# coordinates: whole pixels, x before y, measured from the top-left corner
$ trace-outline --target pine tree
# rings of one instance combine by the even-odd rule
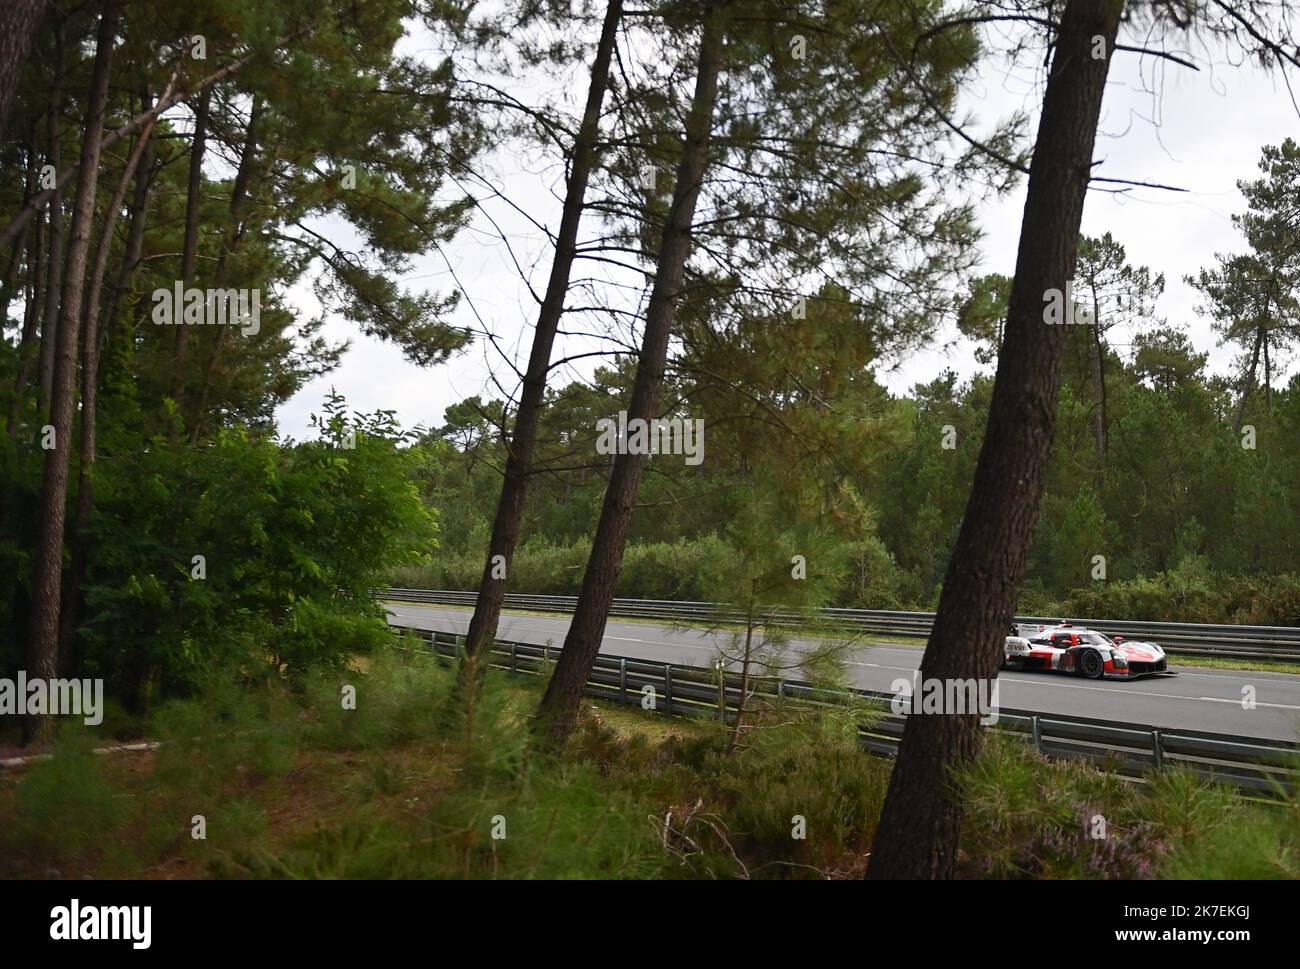
[[[1043,490],[1053,436],[1065,328],[1044,323],[1044,294],[1054,289],[1062,293],[1074,273],[1079,232],[1101,102],[1124,3],[1113,0],[1069,0],[1060,19],[1031,169],[1009,310],[986,433],[962,527],[948,567],[934,623],[920,666],[922,680],[989,682],[996,674],[1001,642],[1014,611]],[[871,879],[952,877],[964,806],[951,778],[952,767],[971,762],[979,747],[979,713],[908,717],[866,874]]]

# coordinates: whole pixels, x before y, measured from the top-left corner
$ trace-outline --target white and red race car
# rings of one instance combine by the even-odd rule
[[[1042,670],[1071,673],[1093,679],[1107,678],[1126,679],[1148,676],[1176,674],[1168,670],[1168,661],[1164,651],[1157,643],[1130,641],[1121,636],[1112,637],[1099,632],[1063,622],[1053,626],[1017,624],[1005,642],[1003,669]]]

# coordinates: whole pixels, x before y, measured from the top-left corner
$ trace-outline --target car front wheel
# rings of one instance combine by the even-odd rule
[[[1079,657],[1079,671],[1081,675],[1091,679],[1100,679],[1104,673],[1104,661],[1100,654],[1094,650],[1087,650]]]

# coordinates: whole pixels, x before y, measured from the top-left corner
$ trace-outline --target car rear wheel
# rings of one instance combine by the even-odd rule
[[[1100,653],[1094,650],[1087,650],[1080,655],[1078,668],[1081,675],[1091,679],[1100,679],[1104,673],[1104,661]]]

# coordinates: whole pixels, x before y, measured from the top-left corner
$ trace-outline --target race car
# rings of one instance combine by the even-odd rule
[[[1157,643],[1128,641],[1122,636],[1111,636],[1089,629],[1076,627],[1069,623],[1062,622],[1052,626],[1019,624],[1012,627],[1012,634],[1006,637],[1002,669],[1043,670],[1071,673],[1093,679],[1109,678],[1124,679],[1160,675],[1177,675],[1169,670],[1165,651]]]

